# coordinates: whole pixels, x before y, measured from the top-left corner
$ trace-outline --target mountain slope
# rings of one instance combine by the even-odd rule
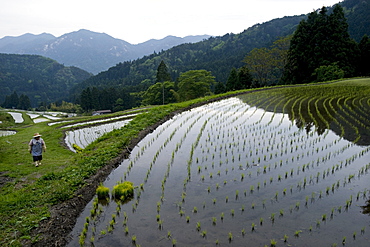
[[[33,107],[37,106],[41,102],[51,103],[61,99],[65,99],[69,91],[69,89],[91,76],[91,74],[85,71],[75,67],[66,67],[51,59],[36,55],[26,55],[4,54],[0,54],[0,103],[4,102],[6,96],[12,94],[15,90],[18,95],[25,94],[30,98],[31,104]]]
[[[212,37],[204,41],[192,44],[182,44],[157,54],[152,54],[136,60],[128,62],[120,63],[106,71],[90,78],[86,81],[76,87],[74,91],[79,92],[83,89],[90,86],[112,86],[123,85],[127,86],[138,85],[143,81],[148,79],[153,83],[155,82],[156,70],[162,59],[166,64],[174,80],[178,77],[180,73],[189,70],[204,69],[212,72],[217,81],[226,81],[229,73],[233,67],[237,68],[243,65],[242,61],[246,54],[254,48],[258,48],[268,46],[279,37],[293,33],[298,24],[306,15],[295,16],[280,18],[261,24],[257,24],[251,27],[239,34],[228,34],[218,37]]]
[[[38,35],[28,33],[17,37],[12,37],[8,36],[1,39],[0,40],[0,47],[1,53],[23,53],[27,51],[35,49],[36,47],[56,38],[56,37],[50,34],[45,33]]]
[[[162,52],[141,58],[134,61],[121,63],[113,67],[108,70],[90,78],[75,88],[75,92],[79,92],[84,88],[94,86],[98,87],[123,85],[125,86],[138,85],[145,80],[149,80],[151,83],[155,83],[156,70],[162,59],[165,62],[174,80],[178,77],[180,73],[188,70],[205,69],[212,72],[217,81],[226,82],[229,73],[233,67],[237,68],[243,66],[243,59],[252,49],[270,46],[276,39],[293,33],[301,20],[307,17],[307,15],[300,15],[281,18],[272,20],[262,24],[257,24],[251,27],[239,34],[227,34],[221,37],[212,37],[204,41],[193,44],[183,44]],[[370,0],[347,0],[340,3],[345,10],[346,17],[348,20],[350,36],[358,42],[364,34],[370,35]]]
[[[160,40],[150,40],[140,44],[134,45],[122,40],[114,38],[104,33],[99,33],[82,29],[78,31],[65,34],[57,38],[49,34],[33,35],[27,34],[17,37],[5,37],[0,40],[0,52],[4,53],[25,54],[36,54],[51,58],[61,63],[71,66],[75,66],[95,74],[121,62],[133,60],[155,52],[168,49],[179,44],[190,42],[197,42],[209,37],[208,35],[192,36],[181,38],[170,36]]]

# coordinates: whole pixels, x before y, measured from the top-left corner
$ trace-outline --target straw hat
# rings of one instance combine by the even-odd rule
[[[33,136],[33,138],[40,137],[42,136],[38,133],[35,133]]]

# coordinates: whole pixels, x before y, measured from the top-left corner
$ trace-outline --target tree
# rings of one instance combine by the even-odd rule
[[[370,66],[368,65],[370,57],[370,38],[366,35],[365,34],[359,43],[358,48],[359,46],[360,53],[358,61],[358,74],[362,76],[370,76]]]
[[[22,94],[19,98],[19,102],[17,107],[18,109],[27,110],[31,108],[31,105],[29,97],[26,95]]]
[[[321,82],[334,80],[343,78],[344,76],[344,72],[342,69],[341,70],[337,64],[334,63],[330,65],[326,65],[320,66],[321,67],[315,69],[313,76],[317,77],[316,78],[316,82]]]
[[[166,65],[163,60],[162,60],[159,65],[157,69],[156,79],[156,83],[157,82],[171,81],[171,76]]]
[[[8,108],[17,108],[19,104],[19,99],[18,95],[14,90],[13,94],[9,95],[6,96],[5,99],[4,103],[2,105],[3,107]]]
[[[236,69],[234,68],[233,67],[229,75],[228,79],[226,83],[226,91],[233,91],[237,89],[238,85],[238,74]]]
[[[91,92],[89,87],[85,89],[81,92],[80,100],[82,109],[86,111],[92,110],[92,97]]]
[[[279,39],[274,42],[273,45],[268,48],[255,48],[245,57],[244,61],[246,64],[248,71],[256,80],[253,86],[261,86],[277,84],[283,74],[284,68],[287,61],[287,56],[290,44],[291,36],[287,36]],[[250,81],[248,86],[252,86],[252,81]]]
[[[268,85],[268,83],[271,79],[271,72],[273,69],[274,64],[273,59],[271,52],[268,48],[255,48],[245,57],[244,61],[247,65],[254,78],[255,78],[259,85],[263,86]]]
[[[334,6],[332,14],[328,15],[327,10],[324,6],[319,13],[315,11],[309,14],[307,20],[302,20],[292,38],[288,55],[288,61],[285,67],[283,80],[287,83],[307,83],[316,80],[314,70],[323,66],[329,66],[335,63],[340,69],[344,71],[345,76],[353,76],[355,72],[356,57],[359,52],[354,41],[349,37],[348,30],[348,25],[344,16],[343,9],[339,4]]]
[[[226,87],[224,83],[222,82],[217,82],[215,85],[215,89],[214,93],[217,94],[225,93],[226,91]]]
[[[211,93],[211,86],[215,84],[215,77],[211,75],[211,72],[204,70],[191,70],[180,74],[178,86],[179,88],[178,93],[181,101],[184,101],[201,97]]]
[[[167,104],[176,102],[176,98],[174,94],[175,84],[174,82],[166,81],[162,83],[159,82],[153,85],[147,89],[143,97],[143,99],[142,103],[145,105],[154,105]]]
[[[238,83],[236,88],[237,90],[242,89],[246,89],[251,88],[253,82],[253,78],[247,66],[242,66],[238,71]]]

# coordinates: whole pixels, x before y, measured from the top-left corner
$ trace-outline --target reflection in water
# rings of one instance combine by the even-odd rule
[[[80,247],[80,235],[84,236],[83,243],[98,246],[133,246],[133,239],[142,246],[180,246],[214,246],[216,242],[221,246],[231,245],[236,246],[270,246],[270,242],[279,241],[279,245],[304,246],[334,246],[345,236],[349,236],[368,225],[368,217],[360,213],[356,204],[364,205],[367,198],[362,197],[353,204],[352,199],[368,190],[370,147],[355,145],[337,136],[331,129],[338,125],[339,121],[334,118],[328,124],[319,109],[314,117],[311,103],[306,107],[299,103],[294,93],[287,96],[269,93],[258,99],[259,93],[248,99],[255,105],[264,107],[267,111],[243,103],[240,99],[232,98],[212,103],[178,114],[145,137],[132,151],[130,157],[114,170],[104,182],[104,187],[113,188],[117,182],[126,180],[140,186],[135,191],[134,199],[123,205],[113,200],[106,206],[99,205],[99,218],[90,213],[95,201],[90,202],[81,214],[71,235],[70,247]],[[360,235],[348,245],[355,246],[368,246],[369,232]],[[321,118],[325,132],[320,137],[316,131],[319,125],[317,118]],[[89,221],[87,234],[83,235],[87,216]],[[307,134],[305,130],[296,128],[297,123],[311,131]],[[338,104],[337,110],[326,110],[328,117],[330,112],[337,112],[341,109]],[[282,243],[285,235],[289,237],[288,243]],[[297,110],[289,110],[288,105]],[[323,109],[326,104],[322,99]],[[288,114],[277,114],[282,111]],[[342,118],[336,113],[336,118]]]
[[[362,210],[363,210],[362,213],[365,214],[369,214],[370,216],[370,199],[366,202],[368,203],[364,206],[361,206]]]
[[[320,87],[308,87],[303,90],[300,88],[286,88],[275,90],[268,90],[256,93],[252,93],[239,96],[241,100],[249,105],[264,109],[269,112],[278,113],[286,113],[291,121],[300,129],[306,129],[308,134],[314,126],[316,132],[320,135],[324,134],[326,129],[329,129],[345,139],[359,145],[365,146],[370,145],[370,121],[368,117],[370,114],[370,107],[368,103],[369,95],[362,95],[360,91],[350,95],[346,96],[344,92],[354,90],[349,87],[330,87],[330,90]],[[336,90],[340,91],[337,94]]]

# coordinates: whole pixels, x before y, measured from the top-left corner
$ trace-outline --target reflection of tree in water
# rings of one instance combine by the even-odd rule
[[[365,214],[369,214],[370,216],[370,199],[365,203],[368,203],[364,206],[361,206],[362,210],[363,210],[362,213]]]
[[[345,97],[330,98],[319,95],[314,91],[307,90],[307,95],[301,96],[292,94],[290,91],[282,90],[278,93],[270,94],[268,91],[258,92],[259,95],[255,94],[248,94],[240,96],[241,100],[252,106],[271,112],[288,114],[289,120],[295,123],[298,128],[305,129],[307,133],[311,131],[314,126],[316,131],[320,136],[328,129],[347,140],[355,143],[359,145],[370,145],[369,124],[353,120],[360,114],[363,118],[367,118],[363,112],[359,112],[356,106],[352,104],[352,100],[346,101]],[[354,118],[352,120],[347,114],[353,114]]]

